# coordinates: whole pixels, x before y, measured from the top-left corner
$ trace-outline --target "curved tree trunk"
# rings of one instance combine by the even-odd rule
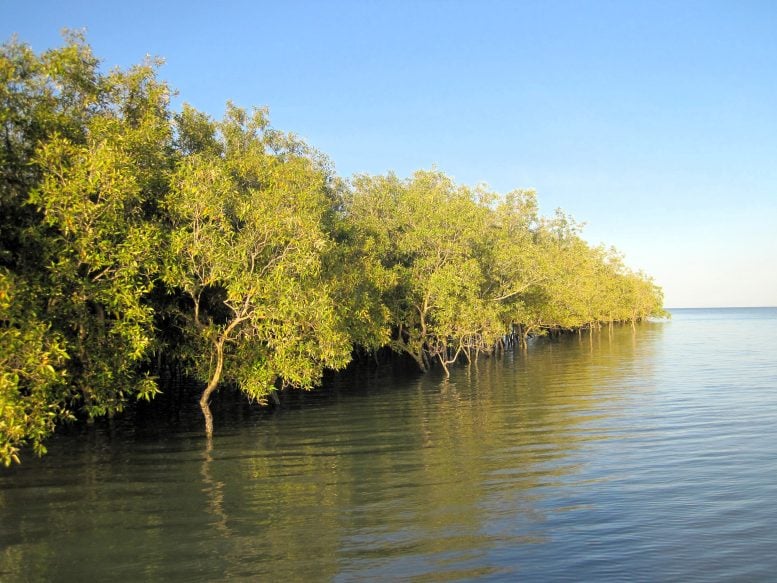
[[[450,376],[448,365],[456,362],[462,350],[461,343],[452,358],[448,359],[447,355],[443,358],[443,352],[438,352],[438,356],[441,364],[443,367],[446,378]]]
[[[208,384],[202,394],[199,402],[205,421],[205,431],[208,441],[212,440],[213,430],[213,419],[209,404],[210,397],[218,386],[222,372],[224,360],[223,347],[223,342],[219,341],[215,343],[217,360],[215,368]]]
[[[224,346],[230,337],[233,331],[244,321],[248,319],[244,312],[233,319],[213,343],[216,351],[216,366],[206,387],[201,396],[199,404],[205,419],[205,430],[208,441],[212,440],[213,430],[213,420],[209,405],[209,399],[218,386],[222,374],[224,363]]]
[[[444,370],[444,371],[446,378],[450,377],[450,373],[447,364],[446,360],[441,353],[438,353],[439,360]]]

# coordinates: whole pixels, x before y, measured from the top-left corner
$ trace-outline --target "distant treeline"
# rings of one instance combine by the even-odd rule
[[[235,383],[249,398],[262,402],[280,387],[312,388],[325,370],[345,367],[355,350],[370,353],[386,346],[411,356],[423,371],[489,353],[510,337],[523,344],[530,335],[632,321],[662,314],[662,293],[646,275],[628,270],[615,250],[589,246],[580,236],[579,226],[560,211],[548,218],[539,216],[534,191],[518,190],[502,196],[483,187],[462,187],[437,170],[417,172],[409,178],[361,175],[347,181],[336,176],[327,158],[294,136],[271,128],[265,110],[246,111],[230,105],[220,122],[186,105],[178,113],[169,108],[171,89],[157,77],[159,63],[150,60],[128,69],[103,72],[84,39],[68,34],[64,47],[39,54],[14,39],[0,53],[0,166],[0,460],[7,465],[19,459],[19,448],[30,444],[38,454],[45,452],[43,441],[64,420],[110,415],[121,410],[130,399],[150,399],[159,391],[158,379],[173,369],[186,371],[206,384],[201,400],[208,436],[213,432],[208,398],[221,382]]]

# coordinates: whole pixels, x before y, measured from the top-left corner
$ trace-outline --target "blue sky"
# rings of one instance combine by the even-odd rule
[[[228,99],[242,106],[267,105],[274,126],[298,134],[331,157],[340,175],[394,171],[401,175],[434,165],[464,184],[486,183],[502,193],[515,188],[535,188],[545,214],[559,206],[587,225],[584,233],[591,242],[612,244],[625,253],[628,265],[646,270],[665,290],[667,307],[777,305],[777,2],[544,1],[288,2],[81,2],[0,0],[0,35],[5,41],[14,33],[38,51],[61,44],[60,28],[85,28],[91,46],[107,67],[132,65],[148,54],[166,58],[161,76],[180,92],[180,99],[219,117]]]

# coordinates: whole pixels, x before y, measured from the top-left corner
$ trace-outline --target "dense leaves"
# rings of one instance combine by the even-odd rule
[[[171,157],[166,86],[155,79],[155,66],[150,63],[107,75],[100,74],[97,61],[80,38],[72,37],[68,46],[36,57],[27,47],[13,42],[0,53],[2,145],[0,261],[6,272],[4,282],[9,304],[2,316],[3,382],[0,394],[0,420],[5,445],[1,459],[6,463],[15,458],[14,448],[29,441],[37,447],[58,419],[79,414],[87,418],[121,411],[129,395],[149,398],[158,390],[143,365],[154,343],[153,308],[145,299],[158,272],[156,254],[161,234],[155,210],[156,200],[164,190]],[[43,368],[30,369],[35,353],[40,355]]]
[[[268,129],[266,115],[260,110],[249,116],[245,112],[230,106],[225,120],[198,137],[208,147],[184,157],[176,169],[165,205],[169,215],[171,248],[164,280],[173,289],[179,289],[190,300],[186,326],[203,348],[197,351],[196,368],[208,384],[200,403],[206,418],[206,433],[213,433],[208,400],[223,376],[236,382],[249,397],[262,401],[279,384],[309,388],[320,379],[324,367],[339,368],[348,363],[352,342],[338,313],[323,262],[334,246],[327,221],[332,205],[327,171],[305,145],[290,137]],[[182,125],[181,131],[187,144],[195,141]]]
[[[406,180],[393,176],[356,176],[350,184],[335,175],[327,159],[295,137],[272,128],[265,110],[246,111],[230,105],[220,122],[186,105],[176,114],[169,109],[169,88],[157,78],[157,61],[105,74],[83,38],[68,34],[65,47],[40,54],[13,40],[0,53],[0,462],[18,462],[20,448],[28,444],[41,454],[45,438],[64,420],[115,414],[131,399],[151,399],[159,390],[155,376],[171,364],[199,378],[205,387],[200,396],[208,436],[213,430],[208,400],[223,381],[237,386],[251,399],[263,402],[284,386],[308,389],[319,383],[324,370],[344,367],[355,353],[390,347],[413,358],[421,370],[469,361],[515,340],[524,345],[529,336],[638,320],[663,313],[661,292],[646,275],[629,270],[616,250],[588,246],[574,221],[560,212],[549,218],[539,217],[535,192],[519,190],[504,195],[459,185],[437,170],[419,171]]]

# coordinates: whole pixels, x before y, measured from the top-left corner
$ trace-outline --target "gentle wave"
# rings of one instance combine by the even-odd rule
[[[229,580],[233,579],[358,581],[365,580],[695,581],[768,580],[777,570],[777,506],[777,352],[776,309],[675,310],[671,321],[536,342],[526,352],[516,351],[466,367],[455,367],[449,380],[434,371],[426,376],[397,377],[381,370],[336,380],[323,390],[299,397],[274,414],[245,414],[217,433],[213,450],[207,450],[200,435],[159,429],[153,439],[128,431],[58,438],[44,459],[31,461],[0,476],[0,578],[4,580],[102,579]]]

